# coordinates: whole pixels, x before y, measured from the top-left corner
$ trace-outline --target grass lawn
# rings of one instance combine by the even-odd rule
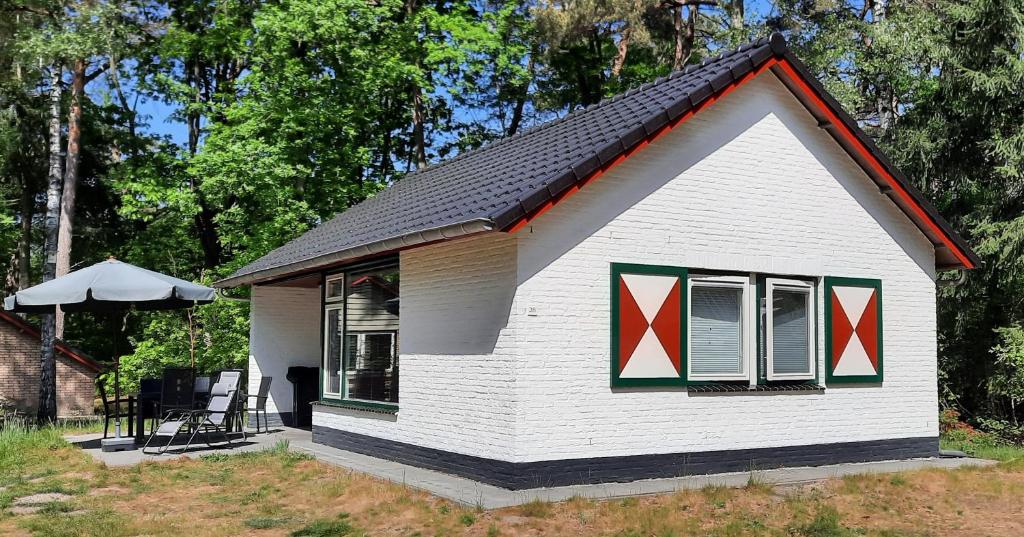
[[[1024,535],[1024,450],[1003,448],[996,454],[1007,462],[986,469],[928,470],[889,475],[849,477],[807,486],[775,487],[752,483],[744,489],[709,488],[660,496],[608,501],[577,499],[557,504],[535,502],[516,508],[488,511],[459,506],[418,491],[328,465],[288,451],[284,446],[266,452],[209,456],[201,460],[177,459],[130,468],[106,468],[64,441],[59,430],[29,431],[13,428],[0,432],[0,535],[79,536],[113,537],[134,535],[188,537],[240,535],[313,537],[379,535],[412,536],[466,535],[487,536],[561,535],[641,537],[683,535],[872,536]],[[16,499],[39,493],[56,493],[53,500],[30,507],[28,514]]]

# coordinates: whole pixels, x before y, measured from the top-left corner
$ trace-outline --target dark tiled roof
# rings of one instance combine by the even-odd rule
[[[650,135],[771,58],[788,55],[784,40],[777,34],[770,39],[760,39],[653,82],[510,137],[409,174],[385,190],[244,267],[217,285],[228,287],[340,262],[344,260],[459,233],[457,227],[475,223],[477,229],[503,229]]]

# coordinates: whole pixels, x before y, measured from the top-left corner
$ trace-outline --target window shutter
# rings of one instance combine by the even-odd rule
[[[826,381],[830,383],[881,383],[883,378],[882,286],[880,280],[872,279],[825,277],[825,340],[827,363]]]
[[[685,350],[686,268],[613,263],[611,269],[611,386],[616,387],[643,386],[679,386],[683,384],[683,372],[686,367]]]

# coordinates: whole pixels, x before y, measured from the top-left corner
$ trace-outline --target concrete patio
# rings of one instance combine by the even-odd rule
[[[846,475],[908,471],[929,468],[952,468],[993,465],[993,461],[970,458],[935,458],[776,469],[636,481],[632,482],[540,488],[513,491],[455,476],[312,443],[309,430],[280,427],[268,433],[251,434],[246,441],[236,442],[232,450],[216,443],[212,449],[203,444],[194,445],[185,453],[172,451],[164,455],[147,455],[140,451],[102,452],[99,442],[102,434],[67,436],[68,440],[108,466],[130,466],[145,462],[167,461],[180,456],[195,458],[210,454],[235,453],[273,448],[281,442],[287,442],[289,449],[309,453],[320,461],[378,477],[396,483],[416,488],[459,503],[489,509],[519,505],[533,500],[560,501],[576,496],[597,499],[605,499],[665,493],[714,485],[737,487],[744,486],[752,481],[774,485],[797,485]]]

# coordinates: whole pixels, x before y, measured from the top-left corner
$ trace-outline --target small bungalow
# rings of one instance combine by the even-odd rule
[[[33,417],[38,407],[40,372],[40,334],[37,328],[16,315],[0,310],[0,402]],[[96,378],[101,368],[93,359],[59,341],[55,345],[57,384],[56,400],[58,417],[77,417],[93,415],[96,396]]]
[[[941,271],[972,269],[980,260],[787,48],[776,34],[548,123],[405,176],[394,185],[218,282],[220,287],[251,286],[250,386],[263,374],[283,379],[292,365],[320,368],[319,396],[312,406],[312,436],[318,443],[460,475],[511,489],[774,467],[937,456],[936,280]],[[267,410],[287,424],[296,412],[289,382],[274,382]]]

